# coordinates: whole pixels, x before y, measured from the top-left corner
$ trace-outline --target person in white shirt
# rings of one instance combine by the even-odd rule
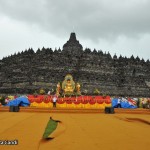
[[[57,95],[55,94],[52,100],[53,102],[53,107],[56,107],[57,97]]]
[[[117,108],[121,108],[121,98],[119,96],[117,104]]]
[[[51,94],[51,90],[50,92],[49,90],[47,94],[50,95]]]

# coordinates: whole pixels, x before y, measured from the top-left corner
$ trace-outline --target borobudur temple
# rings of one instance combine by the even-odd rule
[[[7,57],[4,57],[0,62],[0,93],[10,94],[14,94],[18,93],[22,94],[33,93],[43,87],[45,90],[56,89],[57,82],[62,82],[66,74],[71,74],[75,82],[79,82],[81,85],[81,92],[87,91],[87,94],[93,94],[94,89],[99,89],[101,94],[107,94],[113,96],[132,96],[141,97],[139,96],[150,97],[150,64],[149,60],[140,59],[137,55],[136,59],[133,55],[129,58],[120,56],[119,58],[115,55],[112,57],[109,52],[105,53],[100,50],[92,50],[88,48],[84,49],[77,39],[75,33],[71,33],[69,40],[64,44],[62,50],[60,48],[53,50],[50,48],[45,48],[39,49],[35,52],[32,48]]]

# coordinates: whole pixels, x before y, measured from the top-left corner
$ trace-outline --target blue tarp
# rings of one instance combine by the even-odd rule
[[[15,99],[8,102],[5,106],[25,106],[23,107],[28,106],[30,105],[29,99],[28,101],[28,98],[24,97],[23,97],[19,97]]]
[[[137,108],[137,106],[135,105],[133,105],[127,101],[121,101],[123,100],[120,101],[121,107],[122,108]],[[118,108],[118,98],[114,98],[113,100],[112,98],[112,107],[117,108]]]

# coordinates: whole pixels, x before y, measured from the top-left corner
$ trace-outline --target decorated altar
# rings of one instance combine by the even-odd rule
[[[100,96],[79,96],[75,97],[75,96],[73,97],[62,97],[58,98],[57,103],[57,108],[88,108],[103,108],[111,106],[111,100],[110,96],[104,96],[106,97]],[[36,98],[34,95],[28,95],[28,98],[31,104],[29,105],[32,107],[44,107],[51,108],[53,107],[52,102],[52,100],[53,96],[42,95],[38,95]]]
[[[59,81],[56,86],[56,93],[54,93],[58,96],[57,103],[57,108],[103,108],[111,106],[111,100],[110,96],[104,96],[106,97],[100,96],[89,96],[81,95],[80,89],[80,85],[79,83],[74,81],[72,76],[71,74],[67,74],[61,84]],[[31,104],[30,106],[33,107],[49,107],[49,108],[53,107],[52,100],[54,95],[37,95],[36,97],[33,95],[28,95],[28,98]]]

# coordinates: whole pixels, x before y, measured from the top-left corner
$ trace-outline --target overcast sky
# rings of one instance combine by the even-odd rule
[[[135,57],[138,56],[145,59],[145,60],[150,59],[150,0],[0,0],[0,59],[4,57],[29,48],[32,47],[35,51],[39,48],[45,47],[46,48],[62,48],[64,43],[69,39],[70,33],[74,31],[76,34],[78,39],[82,45],[84,49],[87,47],[92,49],[102,50],[107,52],[109,51],[112,56],[115,54],[129,57],[133,54]]]

